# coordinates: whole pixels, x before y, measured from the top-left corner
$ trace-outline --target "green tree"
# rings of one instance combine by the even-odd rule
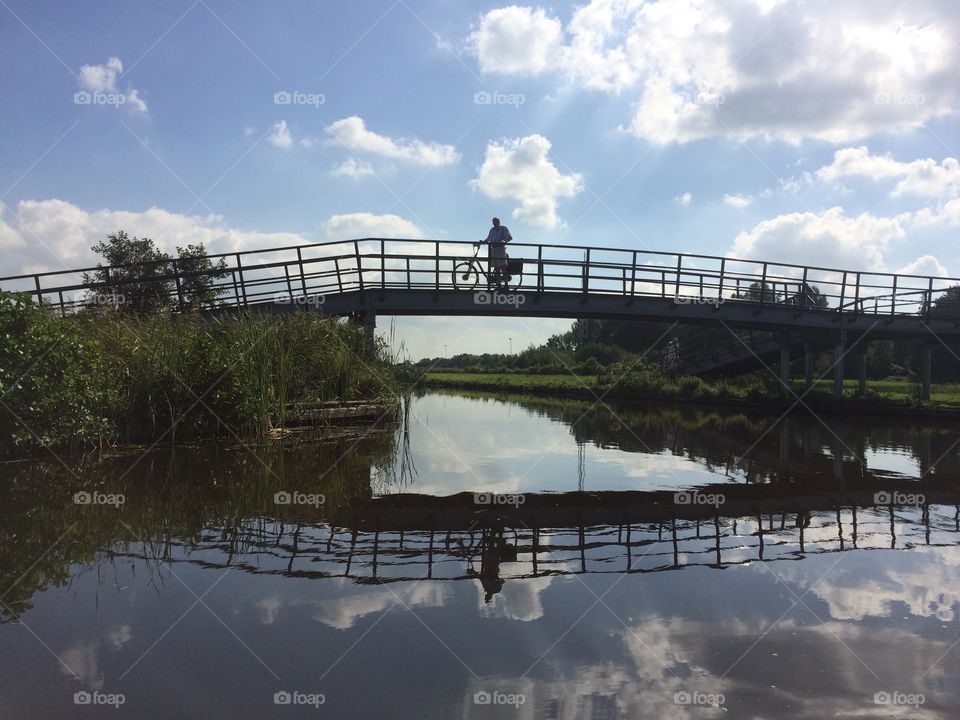
[[[214,305],[222,291],[216,287],[216,280],[224,277],[228,274],[226,262],[220,257],[215,264],[208,258],[206,249],[202,242],[177,248],[176,268],[181,278],[180,291],[183,309],[194,310]]]
[[[172,277],[171,257],[157,248],[150,238],[131,238],[122,230],[110,235],[91,249],[104,259],[92,273],[84,273],[84,282],[97,284],[90,298],[91,304],[111,305],[123,311],[147,314],[158,312],[169,306],[174,287]]]

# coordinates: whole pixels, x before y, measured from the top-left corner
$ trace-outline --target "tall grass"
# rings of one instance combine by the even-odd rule
[[[5,423],[0,421],[0,455],[21,454],[42,446],[87,445],[96,442],[153,442],[215,437],[241,439],[266,437],[273,427],[286,423],[288,406],[293,403],[314,405],[329,401],[395,397],[398,387],[390,360],[382,346],[371,360],[365,356],[363,328],[306,312],[282,318],[246,313],[221,319],[210,319],[196,314],[139,316],[110,314],[68,319],[56,318],[39,308],[8,303],[0,317],[0,333],[16,332],[17,344],[3,373],[14,380],[23,372],[34,380],[4,400],[10,406]],[[37,407],[60,406],[58,413],[40,413]],[[74,421],[78,413],[90,419],[81,425]],[[71,390],[68,399],[60,398],[66,385]],[[58,337],[69,337],[69,343],[54,344]]]

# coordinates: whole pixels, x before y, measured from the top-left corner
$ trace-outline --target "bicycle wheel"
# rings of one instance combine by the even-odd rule
[[[480,274],[473,262],[467,261],[462,261],[455,264],[452,276],[453,284],[456,289],[463,290],[472,290],[476,288],[480,279]]]

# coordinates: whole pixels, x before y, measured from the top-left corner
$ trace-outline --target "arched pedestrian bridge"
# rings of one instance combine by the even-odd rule
[[[470,266],[475,254],[474,242],[371,238],[211,255],[209,260],[226,264],[223,270],[194,270],[171,261],[149,279],[162,287],[174,309],[188,306],[198,279],[210,284],[217,297],[206,309],[219,313],[246,306],[281,315],[307,309],[331,315],[350,316],[365,321],[372,337],[376,315],[439,315],[622,319],[713,325],[764,333],[765,342],[780,345],[780,367],[789,368],[790,347],[815,348],[832,347],[841,358],[852,345],[861,356],[870,340],[910,336],[924,339],[928,347],[960,341],[960,279],[808,266],[684,253],[565,245],[510,243],[510,257],[523,263],[505,292],[488,292],[486,252]],[[0,290],[25,293],[66,314],[92,303],[119,303],[129,291],[143,288],[143,266],[88,268],[0,278]],[[929,393],[929,351],[924,386]],[[838,371],[834,379],[838,392],[843,384]],[[97,270],[97,283],[88,279]]]

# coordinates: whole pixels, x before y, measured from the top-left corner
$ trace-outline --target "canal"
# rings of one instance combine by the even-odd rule
[[[695,718],[960,717],[960,454],[956,426],[877,416],[764,415],[733,408],[625,404],[432,392],[410,398],[401,414],[319,441],[301,433],[268,448],[204,445],[131,449],[76,461],[54,457],[4,464],[0,496],[0,718]]]

